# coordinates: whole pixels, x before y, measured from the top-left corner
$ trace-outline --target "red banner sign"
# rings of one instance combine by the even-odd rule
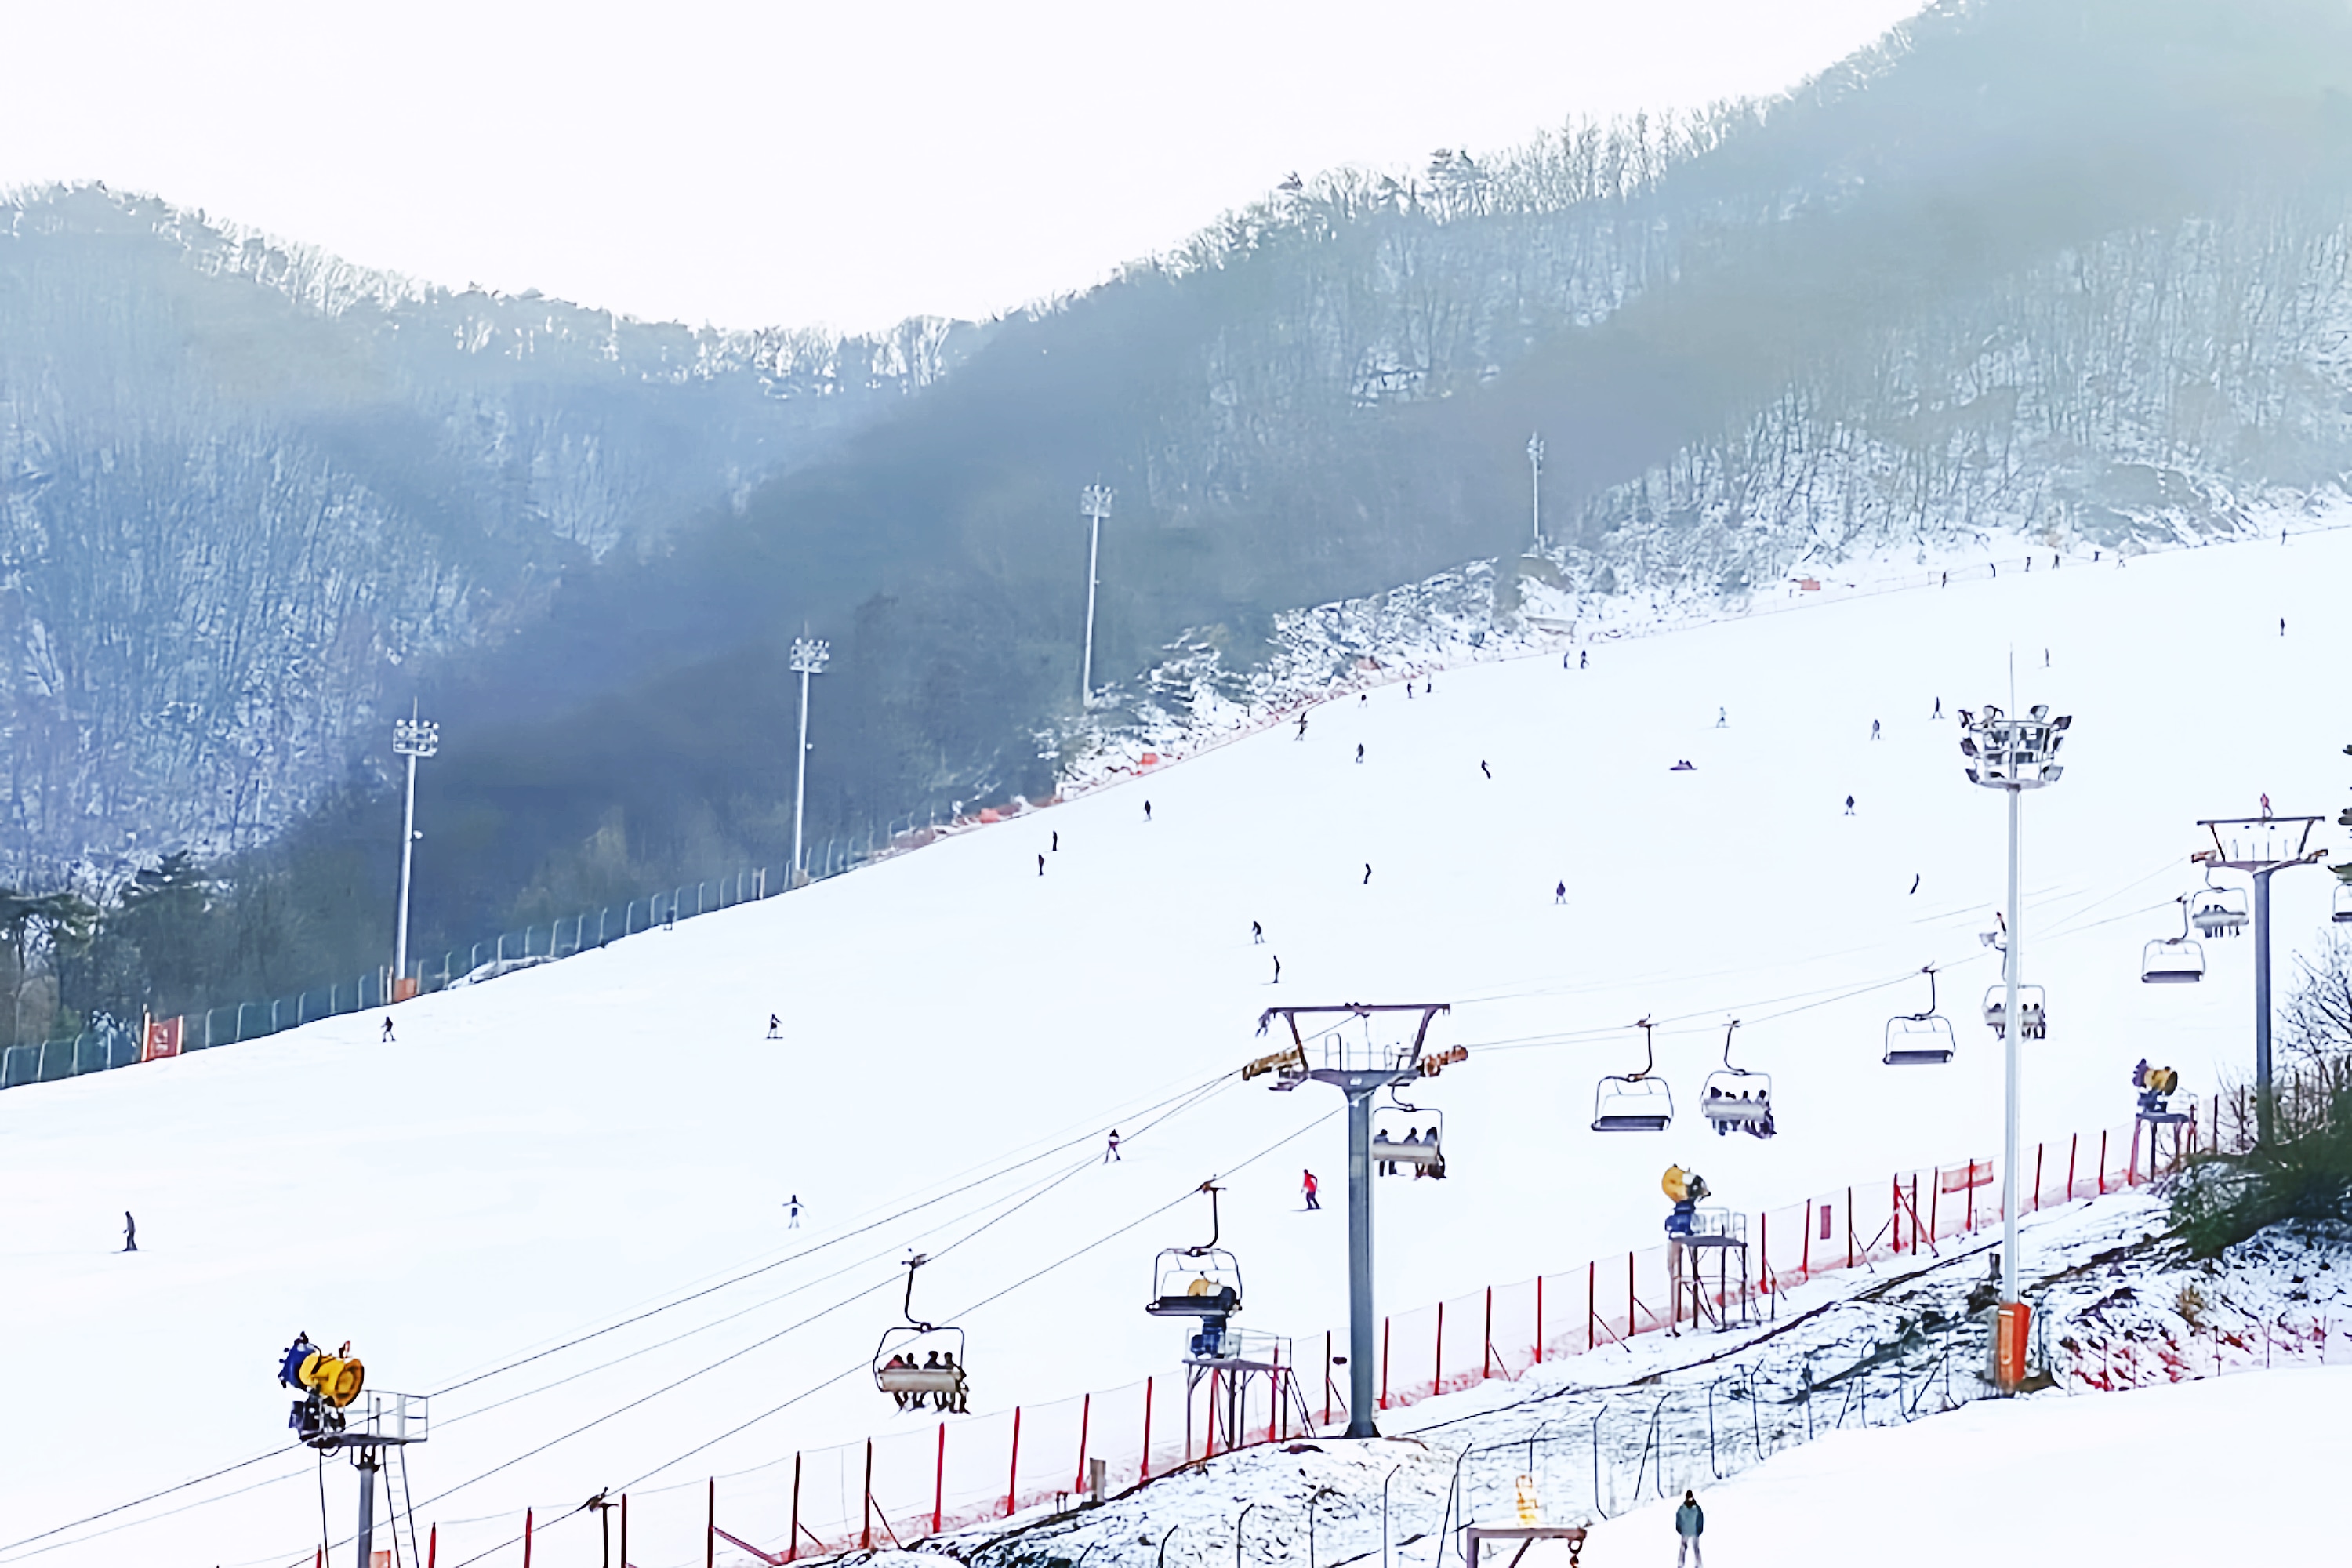
[[[181,1054],[183,1037],[183,1017],[174,1016],[168,1018],[150,1018],[147,1023],[142,1061],[151,1061]]]

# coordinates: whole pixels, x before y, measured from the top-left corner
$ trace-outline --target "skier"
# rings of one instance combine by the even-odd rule
[[[1844,799],[1844,815],[1852,816],[1855,814],[1855,804],[1853,795],[1850,795]]]
[[[1942,717],[1940,698],[1939,694],[1935,700],[1934,710],[1931,714],[1931,719],[1939,721]]]
[[[801,1202],[795,1194],[789,1196],[786,1206],[788,1211],[788,1228],[799,1228],[802,1211]]]
[[[1302,1187],[1305,1211],[1319,1211],[1318,1198],[1319,1184],[1314,1173],[1309,1169],[1303,1172]]]
[[[1265,940],[1261,923],[1255,920],[1250,923],[1255,944],[1263,944]]]
[[[380,1043],[394,1043],[394,1019],[388,1016],[383,1018],[380,1038]]]
[[[1723,707],[1719,706],[1717,728],[1727,728],[1727,710]]]
[[[1685,1498],[1675,1513],[1675,1521],[1680,1545],[1677,1557],[1677,1568],[1681,1568],[1686,1555],[1694,1568],[1703,1568],[1703,1555],[1699,1547],[1704,1527],[1704,1512],[1696,1502],[1694,1491],[1686,1489]]]
[[[1577,668],[1580,670],[1586,668],[1589,663],[1589,650],[1580,650]]]
[[[2270,818],[2272,812],[2270,798],[2265,792],[2260,795],[2261,812],[2263,819],[2266,821]]]
[[[1486,762],[1482,759],[1479,764],[1483,775],[1491,781],[1492,775]]]
[[[1364,867],[1364,873],[1362,885],[1369,885],[1372,873],[1372,868],[1370,863],[1367,862]]]
[[[1360,707],[1367,705],[1369,700],[1369,692],[1360,692]]]
[[[1143,802],[1143,813],[1146,822],[1150,823],[1152,819],[1152,808],[1151,804],[1148,799]]]
[[[1045,875],[1045,857],[1042,853],[1036,856],[1037,875],[1041,878]]]
[[[1877,720],[1874,719],[1872,722],[1870,738],[1874,742],[1881,740],[1882,731],[1881,722]]]
[[[1555,892],[1555,904],[1564,904],[1566,889],[1564,879],[1557,883]]]
[[[1054,852],[1058,852],[1058,830],[1053,830],[1051,834],[1050,849]]]
[[[1117,1129],[1112,1129],[1108,1136],[1106,1154],[1102,1163],[1124,1163],[1120,1152],[1120,1136]]]
[[[1941,579],[1939,583],[1939,587],[1948,587],[1948,570],[1941,572]]]
[[[1360,742],[1356,747],[1354,761],[1360,765],[1363,761],[1365,750],[1364,745]]]
[[[781,1021],[778,1015],[772,1013],[768,1025],[767,1039],[773,1040],[780,1038]]]
[[[1412,685],[1409,679],[1406,688],[1406,695],[1410,700],[1414,695]]]
[[[2286,623],[2284,617],[2282,616],[2279,621],[2279,634],[2282,638],[2286,635]]]
[[[1915,872],[1915,879],[1908,891],[1907,896],[1916,894],[1921,883],[1922,874]]]
[[[1307,730],[1308,719],[1306,712],[1301,711],[1297,719],[1297,728],[1294,740],[1303,739]]]
[[[125,1244],[121,1251],[128,1253],[137,1252],[135,1219],[129,1211],[125,1211]]]
[[[2051,668],[2051,658],[2050,650],[2045,647],[2044,654],[2045,663],[2045,668]]]
[[[1272,984],[1278,984],[1280,980],[1281,965],[1278,955],[1271,955],[1273,963],[1273,975]]]
[[[1567,670],[1570,668],[1570,657],[1568,653],[1564,651],[1562,657],[1562,667],[1563,670]]]

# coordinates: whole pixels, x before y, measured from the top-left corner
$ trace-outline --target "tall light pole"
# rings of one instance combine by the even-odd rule
[[[797,888],[806,880],[803,857],[804,803],[810,679],[813,675],[822,673],[829,658],[829,643],[804,636],[793,641],[790,668],[801,677],[800,705],[791,886]]]
[[[1091,520],[1087,611],[1081,686],[1082,704],[1090,705],[1092,701],[1091,663],[1097,597],[1099,539],[1101,522],[1111,514],[1114,491],[1097,482],[1083,489],[1081,498],[1081,512]]]
[[[1541,542],[1539,483],[1545,447],[1539,434],[1531,434],[1526,451],[1530,463],[1531,503],[1531,524],[1533,546],[1539,549]]]
[[[1272,1008],[1260,1016],[1260,1034],[1278,1016],[1289,1025],[1293,1047],[1244,1068],[1244,1079],[1275,1072],[1274,1089],[1284,1092],[1308,1081],[1328,1083],[1342,1089],[1349,1115],[1349,1395],[1348,1437],[1378,1437],[1374,1418],[1377,1321],[1374,1311],[1373,1272],[1371,1100],[1378,1091],[1424,1075],[1423,1050],[1430,1026],[1439,1014],[1450,1012],[1450,1004],[1349,1004],[1335,1005]],[[1410,1045],[1380,1047],[1369,1039],[1351,1043],[1339,1025],[1318,1035],[1322,1064],[1312,1065],[1297,1022],[1301,1016],[1339,1015],[1343,1021],[1390,1013],[1421,1015]]]
[[[2021,1319],[2017,1229],[2021,1194],[2019,1184],[2021,985],[2023,951],[2021,926],[2021,794],[2057,783],[2064,771],[2054,760],[2072,716],[2050,717],[2047,706],[2036,704],[2023,717],[2011,717],[1990,705],[1973,718],[1964,710],[1959,714],[1966,732],[1960,743],[1970,763],[1966,771],[1970,783],[2006,793],[2008,810],[2008,865],[2006,938],[2003,947],[2005,998],[2003,1015],[2005,1098],[2002,1178],[2003,1238],[2001,1293],[2003,1321]],[[2013,1373],[2021,1373],[2021,1358],[2003,1363]],[[2021,1351],[2023,1330],[2021,1321],[2014,1330]]]
[[[399,981],[406,976],[414,843],[417,836],[414,826],[417,762],[437,753],[438,730],[436,721],[422,721],[413,699],[411,718],[394,722],[393,752],[406,759],[406,781],[400,887],[394,973],[395,995]]]
[[[2271,964],[2270,878],[2278,870],[2318,861],[2327,851],[2309,847],[2312,832],[2325,819],[2315,816],[2278,816],[2267,813],[2257,818],[2201,820],[2196,825],[2208,830],[2214,847],[2192,855],[2192,863],[2248,873],[2252,878],[2255,950],[2255,1071],[2257,1143],[2267,1146],[2273,1141],[2275,1110],[2272,1063],[2273,1009]]]

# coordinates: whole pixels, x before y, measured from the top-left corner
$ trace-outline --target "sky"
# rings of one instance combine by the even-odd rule
[[[1573,112],[1601,115],[1780,90],[1862,46],[1917,8],[1916,0],[1203,0],[1154,7],[1053,0],[611,4],[537,0],[234,0],[196,7],[181,0],[21,1],[0,14],[0,45],[13,59],[0,103],[0,188],[96,179],[436,283],[547,293],[642,317],[741,327],[782,323],[866,330],[919,313],[982,317],[1098,281],[1123,262],[1156,254],[1283,178],[1345,163],[1417,168],[1439,146],[1479,151],[1516,143]]]

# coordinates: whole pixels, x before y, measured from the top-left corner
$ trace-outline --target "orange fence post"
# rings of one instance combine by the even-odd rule
[[[2141,1121],[2135,1116],[2128,1149],[2126,1186],[2127,1190],[2137,1183],[2137,1155],[2140,1144]]]
[[[1493,1373],[1492,1321],[1493,1315],[1493,1288],[1490,1284],[1486,1289],[1485,1310],[1484,1342],[1482,1363],[1482,1380],[1491,1380]]]
[[[1143,1432],[1142,1455],[1139,1466],[1139,1484],[1150,1479],[1150,1447],[1154,1377],[1147,1376]],[[1327,1371],[1326,1389],[1327,1393],[1326,1423],[1329,1422],[1328,1398],[1329,1384]],[[1327,1332],[1327,1357],[1328,1337]]]
[[[708,1480],[707,1524],[706,1532],[706,1568],[715,1568],[715,1543],[717,1538],[715,1518],[715,1477]]]
[[[524,1568],[530,1568],[533,1553],[533,1510],[527,1508],[523,1541],[523,1561]]]
[[[1381,1341],[1381,1361],[1380,1391],[1376,1409],[1388,1409],[1389,1396],[1388,1393],[1390,1359],[1389,1352],[1391,1320],[1385,1315],[1382,1320]]]
[[[428,1550],[426,1568],[437,1568],[437,1521],[431,1525],[428,1536]]]
[[[1017,1479],[1018,1451],[1022,1416],[1022,1406],[1016,1405],[1013,1415],[1008,1478],[1008,1491],[1004,1517],[1010,1517],[1014,1510],[1017,1496]]]
[[[861,1549],[870,1549],[872,1542],[871,1534],[873,1504],[871,1490],[873,1459],[873,1443],[870,1437],[865,1442],[864,1474],[862,1488],[862,1519]]]
[[[796,1558],[801,1531],[800,1510],[803,1463],[803,1454],[796,1450],[793,1459],[793,1472],[790,1523],[785,1560],[788,1563]],[[939,1528],[935,1519],[934,1531]],[[626,1557],[625,1552],[624,1560],[625,1568]]]
[[[2042,1190],[2042,1171],[2044,1148],[2042,1143],[2037,1141],[2035,1160],[2032,1212],[2038,1213]]]
[[[1588,1262],[1588,1352],[1595,1348],[1597,1343],[1597,1260]]]
[[[1903,1251],[1901,1221],[1902,1214],[1900,1174],[1890,1177],[1890,1196],[1891,1215],[1890,1228],[1894,1253],[1899,1257]]]
[[[1850,1185],[1846,1190],[1846,1216],[1847,1268],[1851,1268],[1854,1263],[1854,1232],[1853,1214],[1853,1189]]]
[[[2107,1165],[2107,1132],[2103,1129],[2100,1138],[2099,1171],[2097,1190],[2100,1196],[2105,1194],[2105,1179]]]
[[[1536,1291],[1534,1364],[1541,1365],[1544,1350],[1544,1277],[1539,1273],[1535,1279]]]
[[[1436,1317],[1433,1347],[1433,1362],[1431,1397],[1435,1397],[1442,1389],[1443,1365],[1443,1336],[1444,1319],[1444,1302],[1441,1300],[1436,1306]]]
[[[629,1562],[629,1496],[625,1492],[621,1501],[621,1550],[620,1554],[622,1563],[625,1568]]]
[[[1331,1398],[1333,1384],[1331,1373],[1332,1364],[1332,1332],[1327,1330],[1325,1351],[1325,1376],[1323,1382],[1323,1421],[1328,1426],[1332,1421]]]
[[[2069,1162],[2066,1200],[2071,1203],[2075,1190],[2079,1133],[2070,1135]]]
[[[936,1534],[942,1529],[946,1426],[943,1420],[939,1426],[935,1467],[935,1498],[931,1531]],[[797,1500],[798,1475],[797,1470],[798,1459],[796,1455],[795,1496]],[[797,1516],[797,1501],[794,1511]]]
[[[1627,1255],[1628,1272],[1627,1276],[1628,1294],[1628,1340],[1639,1331],[1636,1315],[1635,1274],[1635,1261],[1633,1253],[1630,1249]]]
[[[1801,1259],[1801,1283],[1810,1281],[1810,1248],[1812,1237],[1813,1199],[1806,1200],[1806,1215]]]
[[[1072,1489],[1074,1493],[1086,1491],[1087,1486],[1087,1461],[1091,1404],[1091,1392],[1085,1394],[1082,1405],[1082,1415],[1076,1479]]]

